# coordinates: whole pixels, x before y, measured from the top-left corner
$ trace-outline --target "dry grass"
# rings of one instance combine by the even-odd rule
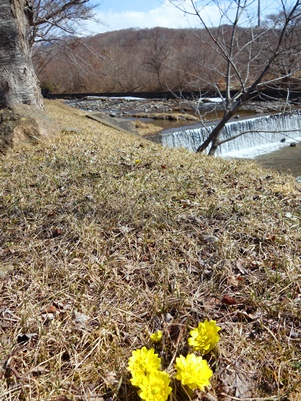
[[[211,363],[215,372],[209,396],[199,395],[199,400],[300,400],[301,342],[300,310],[301,301],[300,238],[301,192],[293,178],[266,171],[255,165],[238,161],[228,161],[192,154],[184,150],[164,149],[141,138],[124,134],[87,119],[78,111],[50,102],[47,110],[61,125],[63,132],[56,140],[32,147],[12,149],[1,161],[0,223],[1,227],[0,270],[10,269],[10,273],[0,279],[0,352],[0,400],[26,400],[60,401],[75,400],[137,400],[136,390],[131,387],[126,367],[131,351],[144,345],[150,348],[149,333],[161,328],[165,333],[163,349],[158,349],[166,367],[179,352],[187,353],[186,342],[189,329],[205,318],[215,319],[222,328],[219,353]],[[177,389],[173,401],[185,399],[184,395]]]

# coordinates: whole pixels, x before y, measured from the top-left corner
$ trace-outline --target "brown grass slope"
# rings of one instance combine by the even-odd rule
[[[300,236],[301,196],[300,187],[292,177],[283,176],[240,161],[229,161],[193,154],[181,149],[166,149],[138,137],[119,132],[88,119],[79,111],[52,102],[47,104],[48,113],[60,124],[62,131],[60,138],[31,147],[17,147],[1,159],[0,225],[0,272],[0,400],[137,400],[136,390],[130,386],[126,365],[132,350],[143,346],[152,347],[148,334],[158,329],[165,331],[163,349],[158,349],[166,368],[178,354],[187,352],[187,336],[190,329],[203,319],[215,319],[222,328],[220,346],[215,360],[211,359],[214,375],[209,395],[199,394],[197,399],[218,400],[300,400],[301,342],[300,309],[301,301]],[[181,390],[176,390],[173,400],[186,399]]]

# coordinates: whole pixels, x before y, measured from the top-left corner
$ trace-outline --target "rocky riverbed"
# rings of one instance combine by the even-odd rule
[[[66,103],[72,106],[88,112],[100,112],[117,119],[133,119],[138,132],[143,135],[150,135],[160,131],[168,126],[165,121],[171,122],[174,126],[197,123],[201,120],[207,122],[213,121],[221,118],[223,111],[222,104],[214,99],[203,99],[203,101],[180,99],[172,99],[168,100],[160,99],[122,98],[110,97],[96,98],[98,97],[88,97],[88,98],[69,100]],[[276,101],[265,101],[249,102],[242,106],[234,118],[244,117],[286,111],[291,111],[301,108],[300,104],[286,103],[281,100]]]

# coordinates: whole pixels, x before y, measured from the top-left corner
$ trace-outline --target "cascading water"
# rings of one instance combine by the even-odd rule
[[[246,131],[246,133],[219,146],[215,154],[223,157],[235,157],[252,158],[258,155],[276,150],[283,146],[287,146],[288,142],[301,141],[301,110],[293,113],[284,113],[258,117],[227,123],[221,133],[220,140],[225,140]],[[170,147],[183,147],[195,152],[208,136],[214,127],[214,125],[206,126],[203,125],[196,128],[184,128],[184,127],[166,131],[161,134],[161,141],[163,145]]]

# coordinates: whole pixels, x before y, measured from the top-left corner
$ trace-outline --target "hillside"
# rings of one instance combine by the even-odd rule
[[[173,373],[173,359],[188,352],[187,341],[190,330],[205,319],[215,320],[221,328],[219,346],[207,357],[214,374],[208,392],[198,394],[198,400],[283,400],[296,401],[301,399],[300,362],[301,242],[300,238],[301,188],[292,177],[265,170],[256,165],[237,160],[229,161],[190,153],[182,149],[165,149],[140,137],[124,133],[86,118],[83,112],[68,107],[58,102],[47,102],[47,111],[60,125],[62,131],[55,140],[32,146],[19,146],[9,151],[1,160],[0,313],[0,399],[9,401],[26,400],[56,401],[95,400],[138,400],[137,390],[131,385],[127,367],[132,351],[144,346],[151,349],[150,332],[163,331],[163,343],[155,346],[162,359],[162,367]],[[188,400],[190,396],[173,380],[173,401]]]
[[[188,91],[201,92],[206,95],[206,91],[225,90],[227,65],[223,52],[211,42],[208,32],[204,29],[179,29],[154,28],[150,29],[129,29],[97,34],[91,37],[75,38],[69,38],[44,47],[36,47],[33,59],[37,73],[44,89],[55,93],[148,92],[164,91],[177,92]],[[263,30],[260,41],[254,41],[254,31],[244,28],[238,28],[232,64],[235,60],[235,72],[231,77],[231,89],[241,88],[241,80],[247,83],[252,81],[263,67],[270,56],[278,32]],[[223,25],[218,28],[211,28],[211,34],[224,45],[231,40],[232,34],[231,26]],[[299,62],[299,55],[290,56],[290,63],[297,66]],[[276,64],[271,72],[279,77],[281,66]],[[248,52],[258,52],[257,57],[252,58]],[[269,84],[269,89],[273,88],[275,84]],[[294,86],[290,85],[291,91]]]

